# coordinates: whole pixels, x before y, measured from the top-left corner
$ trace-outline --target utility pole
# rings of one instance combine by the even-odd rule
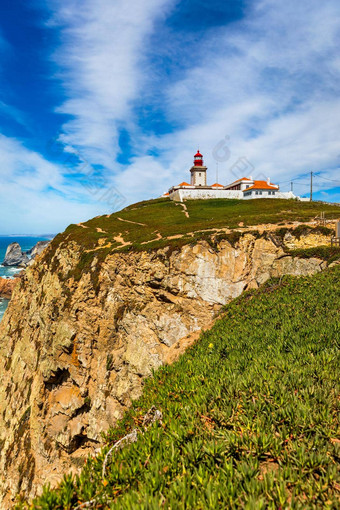
[[[311,172],[310,188],[310,201],[314,200],[313,199],[313,172]]]
[[[293,181],[291,181],[291,192],[293,192]]]

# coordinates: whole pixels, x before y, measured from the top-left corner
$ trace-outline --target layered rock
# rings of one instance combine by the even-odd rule
[[[81,248],[74,243],[60,245],[54,253],[49,247],[40,261],[28,269],[20,285],[15,291],[0,328],[0,457],[2,508],[8,508],[17,493],[22,491],[27,495],[34,495],[45,482],[56,483],[66,471],[79,469],[86,456],[100,446],[102,433],[118,419],[133,399],[140,395],[144,378],[166,361],[177,342],[208,324],[223,305],[241,294],[244,289],[257,287],[272,276],[313,274],[324,269],[325,263],[317,259],[298,259],[287,256],[279,242],[246,233],[233,247],[227,240],[219,241],[213,249],[205,240],[176,250],[166,248],[151,252],[110,254],[100,264],[94,249],[90,269],[79,274],[74,270],[81,258]]]

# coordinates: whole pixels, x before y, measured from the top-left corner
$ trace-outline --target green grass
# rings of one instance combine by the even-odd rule
[[[223,228],[234,229],[243,224],[247,229],[260,224],[284,224],[293,221],[306,222],[313,219],[323,211],[328,219],[340,218],[340,207],[327,205],[314,202],[308,203],[291,200],[261,199],[252,201],[219,199],[205,200],[194,200],[185,202],[190,218],[185,216],[181,205],[167,199],[157,199],[132,205],[119,212],[106,216],[97,217],[84,223],[84,227],[76,225],[71,225],[54,239],[45,254],[45,262],[51,262],[57,248],[75,242],[80,248],[82,255],[78,265],[66,278],[72,276],[77,280],[84,271],[88,271],[95,255],[98,260],[97,268],[109,253],[117,251],[124,252],[128,251],[153,250],[164,247],[175,249],[201,239],[209,240],[213,230]],[[58,272],[59,261],[56,258],[52,264],[53,271]],[[127,244],[123,246],[116,238],[121,236]],[[182,236],[175,239],[168,239],[173,236]],[[286,232],[284,226],[280,231]]]
[[[143,394],[121,421],[107,436],[107,446],[97,458],[90,458],[78,477],[67,476],[56,491],[45,488],[42,496],[34,501],[31,509],[70,509],[82,502],[97,498],[96,508],[143,509],[212,509],[229,508],[252,509],[310,509],[339,508],[340,480],[340,427],[339,418],[340,356],[340,267],[336,266],[315,276],[297,279],[289,277],[269,282],[260,290],[247,292],[225,308],[223,315],[209,331],[172,366],[161,367],[146,383]],[[134,443],[115,453],[103,479],[101,475],[103,459],[110,446],[141,422],[141,418],[154,404],[163,414],[163,425],[155,424]]]
[[[85,223],[86,229],[72,225],[66,230],[65,234],[80,244],[85,245],[90,249],[97,246],[98,239],[103,238],[113,243],[112,247],[119,247],[119,243],[115,242],[113,238],[119,234],[123,235],[124,241],[132,243],[131,247],[124,249],[141,249],[145,250],[170,244],[168,240],[160,240],[147,244],[141,244],[147,241],[151,241],[156,238],[158,232],[165,238],[170,236],[182,234],[184,235],[206,229],[231,228],[237,228],[242,221],[245,226],[254,226],[265,223],[275,224],[294,221],[308,221],[314,218],[324,211],[327,219],[340,218],[340,209],[337,205],[332,206],[315,203],[306,203],[289,200],[262,199],[251,201],[219,199],[185,201],[189,215],[189,219],[185,216],[181,205],[167,199],[159,199],[135,204],[109,216],[103,216],[92,219]],[[134,222],[130,223],[122,222],[118,218]],[[98,227],[106,233],[97,232]]]
[[[321,259],[326,261],[328,265],[336,261],[340,261],[340,247],[336,246],[319,246],[317,247],[289,250],[286,252],[295,257],[302,258],[312,258],[312,257]]]

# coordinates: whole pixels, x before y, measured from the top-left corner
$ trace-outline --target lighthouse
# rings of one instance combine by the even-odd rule
[[[194,157],[194,164],[191,168],[190,170],[191,174],[191,185],[198,187],[207,185],[206,175],[207,169],[203,162],[203,158],[202,154],[198,150]]]
[[[253,180],[252,177],[242,177],[238,179],[230,184],[224,185],[217,183],[207,186],[207,168],[204,164],[203,157],[199,150],[194,156],[193,166],[190,168],[191,178],[190,184],[187,182],[183,182],[170,188],[168,193],[163,194],[163,198],[168,197],[172,200],[176,201],[210,199],[237,199],[242,200],[246,199],[267,198],[274,198],[293,199],[304,200],[299,197],[297,197],[291,192],[283,192],[279,191],[279,185],[271,183],[269,177],[267,181],[257,180]]]

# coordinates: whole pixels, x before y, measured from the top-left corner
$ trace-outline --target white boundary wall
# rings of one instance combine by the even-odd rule
[[[208,189],[180,189],[170,194],[170,199],[175,201],[179,201],[195,199],[211,199],[215,198],[236,199],[243,199],[243,192],[239,190]]]
[[[301,198],[294,195],[291,191],[285,192],[276,191],[274,195],[269,195],[265,192],[261,195],[254,195],[254,193],[250,196],[244,196],[243,192],[239,190],[210,189],[179,189],[170,194],[170,199],[176,201],[183,202],[183,200],[206,199],[220,198],[223,199],[258,199],[262,198],[281,199],[296,199],[300,201],[309,201],[309,198]]]

